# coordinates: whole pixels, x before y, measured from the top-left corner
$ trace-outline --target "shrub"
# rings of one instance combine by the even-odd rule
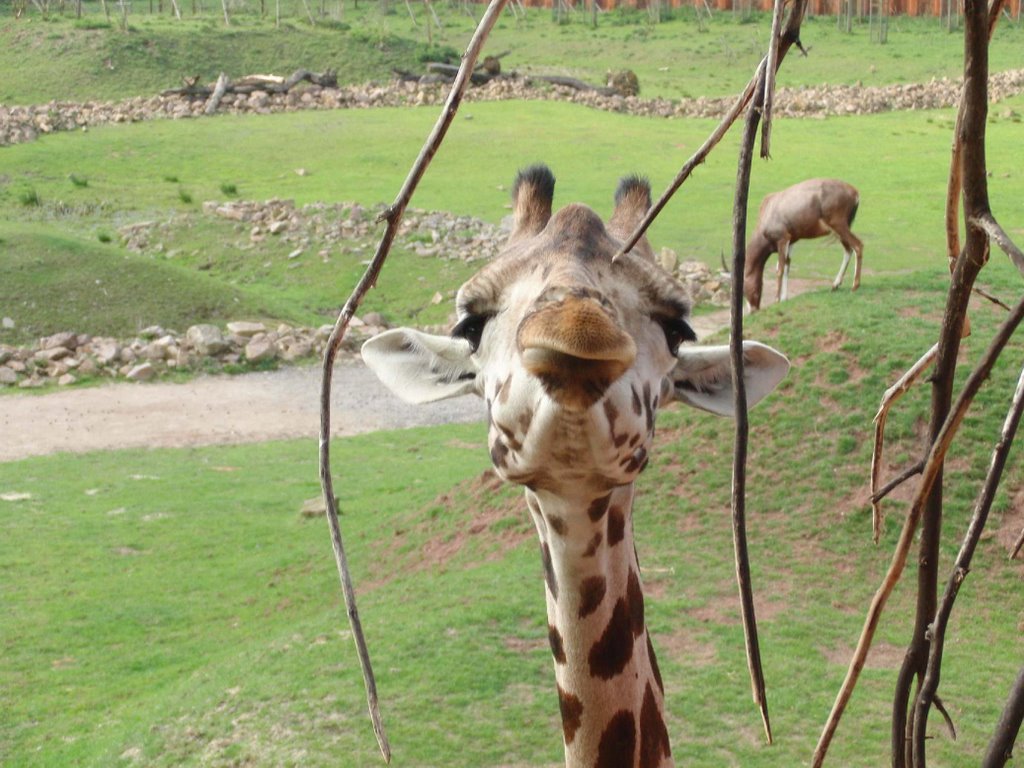
[[[28,188],[18,193],[18,200],[23,206],[32,207],[41,205],[41,201],[37,191],[33,188]]]

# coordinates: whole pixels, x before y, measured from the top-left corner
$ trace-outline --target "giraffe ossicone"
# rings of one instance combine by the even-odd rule
[[[390,330],[367,341],[361,350],[365,362],[392,391],[409,402],[420,403],[473,394],[486,401],[490,457],[501,478],[525,486],[527,505],[540,538],[549,630],[568,768],[664,768],[673,764],[664,715],[664,688],[644,619],[644,601],[633,537],[634,481],[647,465],[658,409],[675,399],[726,417],[734,411],[728,346],[698,346],[688,322],[690,301],[683,286],[658,265],[645,237],[628,253],[613,261],[619,246],[650,207],[650,188],[640,177],[623,178],[615,194],[615,210],[607,225],[587,206],[572,203],[553,214],[554,177],[545,166],[534,166],[518,174],[513,190],[515,222],[505,249],[460,288],[456,300],[458,320],[449,338],[405,328]],[[779,352],[757,342],[744,342],[745,386],[749,406],[771,393],[788,371],[789,361]]]

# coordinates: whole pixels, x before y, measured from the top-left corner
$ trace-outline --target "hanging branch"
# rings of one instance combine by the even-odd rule
[[[352,294],[343,307],[328,340],[324,356],[320,404],[319,472],[333,548],[343,591],[347,612],[362,670],[372,724],[385,762],[390,763],[390,749],[378,705],[375,679],[356,604],[355,593],[342,540],[330,466],[330,398],[334,362],[349,323],[369,289],[374,286],[397,233],[402,216],[428,165],[440,146],[457,112],[474,66],[485,41],[507,0],[492,0],[478,26],[463,57],[462,65],[436,123],[410,171],[395,201],[380,217],[387,221],[387,227],[375,254]]]
[[[744,376],[743,343],[743,296],[741,280],[732,280],[730,309],[730,350],[735,422],[731,502],[735,568],[740,597],[747,660],[753,699],[760,711],[768,745],[773,743],[768,713],[765,682],[761,663],[746,536],[745,500],[746,496],[746,464],[749,428]],[[758,121],[758,103],[764,96],[763,86],[767,66],[761,65],[756,76],[755,93],[759,93],[748,110],[740,146],[733,214],[733,274],[744,274],[746,223],[752,160]]]
[[[1024,715],[1024,668],[1022,668],[1017,677],[1012,688],[1007,702],[988,747],[986,754],[981,764],[981,768],[1003,768],[1012,756],[1012,752]]]
[[[985,355],[968,378],[959,397],[947,416],[930,448],[923,470],[921,483],[906,519],[889,568],[871,603],[862,632],[848,670],[812,758],[812,768],[821,767],[836,729],[862,670],[882,611],[905,566],[918,524],[925,510],[932,488],[941,474],[946,453],[968,409],[981,386],[988,377],[997,358],[1024,317],[1024,299],[1022,299],[998,331]]]
[[[932,624],[931,639],[927,668],[915,704],[913,727],[913,765],[925,766],[925,738],[929,710],[935,698],[940,680],[942,657],[948,621],[961,585],[969,572],[972,559],[987,521],[989,512],[1002,477],[1008,455],[1024,409],[1024,371],[1022,369],[1011,404],[992,455],[988,472],[938,610]]]

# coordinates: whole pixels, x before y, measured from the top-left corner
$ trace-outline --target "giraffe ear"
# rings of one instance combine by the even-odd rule
[[[677,363],[671,374],[676,399],[718,415],[733,416],[734,410],[729,347],[725,345],[705,347],[681,347],[677,355]],[[757,342],[745,341],[743,345],[744,353],[744,378],[748,407],[752,407],[776,388],[788,371],[790,366],[788,359],[776,350]]]
[[[555,183],[554,175],[546,165],[534,165],[519,172],[513,185],[514,227],[510,237],[510,242],[522,237],[532,236],[543,230],[551,216]]]
[[[406,402],[417,404],[432,402],[476,392],[476,368],[471,359],[472,350],[469,342],[463,339],[431,335],[412,329],[400,328],[387,331],[370,339],[363,344],[361,351],[364,362],[391,391]]]

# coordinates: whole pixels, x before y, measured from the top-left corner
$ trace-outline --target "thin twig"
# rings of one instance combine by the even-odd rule
[[[770,156],[770,146],[776,79],[776,64],[778,57],[784,0],[774,0],[773,14],[769,48],[767,56],[763,103],[763,112],[760,157],[767,160]]]
[[[739,589],[747,659],[753,699],[760,711],[768,745],[772,743],[765,684],[760,655],[746,535],[745,514],[746,464],[749,428],[744,376],[743,343],[743,304],[742,281],[733,280],[731,296],[730,349],[735,421],[732,485],[732,519],[735,569]],[[752,160],[758,120],[758,97],[749,107],[740,147],[733,215],[733,274],[744,274],[746,223]],[[758,70],[756,89],[762,88],[766,68],[763,63]]]
[[[975,286],[973,292],[983,298],[1005,310],[1009,311],[1011,307],[997,297],[983,289]]]
[[[829,746],[866,660],[877,625],[887,600],[901,575],[928,497],[936,479],[941,472],[948,448],[977,392],[988,377],[995,362],[1024,316],[1023,298],[1000,327],[984,356],[968,378],[960,395],[945,419],[930,449],[916,496],[906,518],[888,570],[870,605],[863,629],[846,675],[825,725],[812,759],[811,768],[821,768]]]
[[[908,467],[871,496],[871,503],[877,504],[910,478],[922,472],[924,467],[924,461],[921,460]]]
[[[991,214],[987,212],[971,218],[970,223],[982,229],[1006,254],[1020,273],[1024,276],[1024,253],[1014,243],[1002,227]]]
[[[756,82],[760,72],[760,66],[764,65],[763,59],[757,72],[744,89],[733,106],[701,146],[684,164],[668,187],[651,207],[632,234],[625,240],[615,258],[631,250],[643,235],[670,200],[695,169],[704,162],[709,153],[715,148],[741,114],[753,95]]]
[[[959,589],[970,570],[972,559],[986,524],[1024,408],[1024,370],[1022,370],[998,440],[993,451],[988,471],[951,574],[932,625],[927,668],[916,699],[913,728],[913,764],[925,766],[925,736],[929,711],[939,685],[946,630]]]
[[[328,341],[324,356],[320,400],[319,472],[333,548],[343,591],[347,612],[362,670],[372,724],[385,762],[390,762],[390,749],[378,705],[375,680],[356,605],[355,594],[342,541],[330,466],[330,399],[334,360],[352,318],[366,293],[374,286],[397,232],[403,214],[418,183],[441,143],[456,113],[483,45],[507,0],[492,0],[470,42],[441,114],[408,175],[395,201],[381,217],[387,220],[387,228],[372,260],[339,315]]]
[[[885,494],[881,494],[878,489],[881,473],[885,428],[888,412],[899,398],[906,393],[929,365],[933,362],[938,351],[938,344],[936,343],[883,394],[879,409],[874,419],[875,427],[875,434],[870,473],[870,486],[872,506],[872,525],[873,541],[877,544],[880,538],[883,517],[880,503]]]

